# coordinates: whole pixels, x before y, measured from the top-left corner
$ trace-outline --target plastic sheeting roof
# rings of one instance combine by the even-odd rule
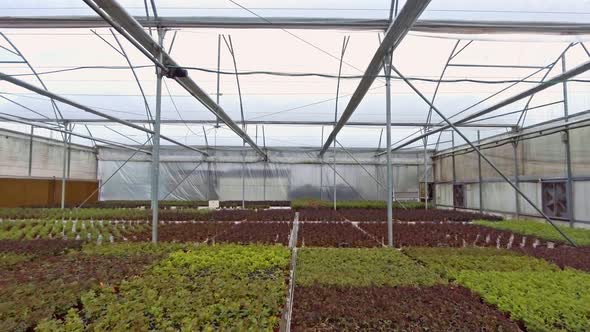
[[[246,121],[334,121],[335,98],[339,56],[344,36],[351,37],[344,59],[338,111],[343,110],[379,43],[377,31],[307,30],[176,29],[167,33],[165,43],[167,50],[176,34],[171,53],[177,62],[188,68],[192,78],[215,99],[218,37],[221,33],[232,38],[239,72],[266,71],[281,75],[240,75]],[[528,76],[527,82],[519,84],[468,110],[457,118],[473,113],[534,85],[547,71],[540,68],[552,64],[571,43],[578,43],[567,50],[566,69],[588,61],[590,55],[581,45],[589,36],[553,36],[525,34],[464,35],[411,32],[394,52],[394,65],[405,75],[416,79],[412,82],[427,96],[431,97],[450,53],[459,39],[458,50],[474,40],[452,59],[451,64],[471,65],[528,66],[524,68],[447,67],[434,104],[449,116],[474,104]],[[117,51],[117,41],[108,28],[87,29],[0,29],[8,40],[0,38],[0,71],[39,86],[38,81],[26,64],[14,52],[13,43],[39,74],[50,91],[122,119],[147,120],[146,108],[138,86],[125,58]],[[590,23],[590,3],[586,1],[503,1],[485,2],[461,0],[448,1],[434,0],[419,19],[431,19],[569,22]],[[385,19],[389,16],[390,1],[274,1],[236,1],[263,17],[307,17]],[[32,119],[55,118],[49,99],[0,81],[0,115],[10,114]],[[215,116],[173,81],[165,80],[163,91],[162,120],[215,120]],[[252,16],[230,1],[161,0],[157,2],[159,16]],[[215,128],[213,124],[186,124],[162,125],[162,133],[190,145],[205,145],[204,131],[210,145],[242,145],[241,139],[225,127]],[[97,15],[80,1],[43,2],[25,0],[0,5],[2,16],[41,16]],[[269,146],[289,146],[320,147],[322,142],[322,126],[267,125],[263,126],[265,143]],[[392,120],[398,123],[420,123],[426,120],[429,109],[401,80],[394,80],[392,87]],[[232,59],[226,46],[222,41],[220,103],[235,122],[240,120],[240,108]],[[527,114],[525,126],[563,116],[563,86],[558,85],[534,96],[529,107],[551,105],[532,110]],[[155,112],[155,74],[153,64],[120,35],[116,35],[135,69],[151,111]],[[376,80],[350,122],[385,122],[385,81],[381,78]],[[338,140],[346,147],[378,147],[382,126],[349,126],[341,132]],[[143,144],[146,134],[115,124],[88,123],[92,135],[128,144]],[[590,108],[589,73],[568,84],[568,102],[570,115]],[[526,103],[526,99],[485,116],[493,118],[479,123],[515,125]],[[58,103],[65,119],[99,119],[97,117]],[[145,15],[144,1],[119,1],[133,15]],[[418,131],[417,127],[394,127],[393,142]],[[262,126],[249,125],[246,131],[262,145]],[[483,137],[506,131],[498,128],[481,128]],[[449,145],[450,135],[446,133],[440,137],[440,149]],[[29,132],[26,126],[2,123],[4,127]],[[561,61],[550,70],[549,78],[561,72]],[[469,137],[476,138],[476,128],[464,128]],[[87,135],[87,129],[79,123],[73,130]],[[303,73],[327,75],[332,77],[296,76]],[[326,125],[323,130],[325,139],[333,127]],[[73,138],[74,143],[90,144],[86,140]],[[431,121],[437,123],[442,120],[435,115]]]

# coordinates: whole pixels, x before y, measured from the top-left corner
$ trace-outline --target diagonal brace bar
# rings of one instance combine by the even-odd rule
[[[167,73],[174,68],[182,68],[166,51],[163,47],[156,42],[144,29],[142,25],[136,20],[115,0],[84,0],[85,3],[127,39],[157,66]],[[229,127],[235,133],[240,137],[248,144],[261,156],[266,160],[268,155],[257,145],[245,131],[236,124],[220,105],[215,102],[201,87],[187,75],[184,77],[174,77],[173,79]],[[161,56],[162,61],[158,61],[157,57]]]
[[[407,85],[423,100],[447,123],[450,128],[455,132],[486,162],[528,203],[542,216],[574,247],[576,246],[575,242],[558,227],[553,222],[529,197],[525,195],[517,185],[510,179],[489,159],[457,128],[453,122],[452,122],[437,108],[398,70],[392,65],[392,70],[398,74]]]
[[[96,110],[87,106],[78,103],[61,96],[37,87],[28,83],[0,72],[0,81],[4,80],[13,84],[19,86],[28,90],[79,109],[84,111],[104,118],[153,135],[154,131],[147,129],[143,127]],[[161,138],[175,144],[193,151],[195,151],[207,156],[209,154],[201,150],[194,148],[162,135],[160,135]]]

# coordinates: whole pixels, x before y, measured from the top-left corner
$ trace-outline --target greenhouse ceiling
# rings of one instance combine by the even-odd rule
[[[162,135],[167,138],[162,144],[182,144],[188,146],[241,146],[244,137],[249,145],[318,147],[327,144],[335,123],[347,109],[353,109],[336,138],[345,147],[383,147],[385,120],[385,76],[382,70],[371,80],[365,74],[389,27],[391,13],[402,30],[401,13],[407,4],[387,1],[282,1],[201,1],[173,0],[152,2],[119,0],[119,4],[144,27],[144,33],[157,41],[157,27],[165,28],[163,47],[177,65],[187,70],[197,92],[180,79],[165,79],[162,91]],[[408,81],[446,116],[456,121],[488,109],[492,111],[462,124],[462,131],[471,139],[490,136],[564,117],[564,84],[557,84],[505,105],[500,103],[586,63],[590,58],[586,42],[590,34],[590,3],[583,1],[498,1],[432,0],[414,22],[409,22],[407,34],[397,36],[392,64]],[[75,143],[93,145],[88,136],[125,145],[142,145],[152,129],[157,94],[154,62],[83,1],[66,0],[40,4],[36,0],[0,4],[0,72],[72,102],[57,101],[6,81],[0,82],[0,118],[2,127],[29,133],[31,124],[36,125],[35,134],[61,139],[61,132],[45,129],[68,123],[72,131],[81,135],[72,139]],[[422,147],[422,140],[416,140],[427,125],[432,130],[443,128],[443,119],[397,74],[393,72],[391,92],[392,132],[394,144],[409,149]],[[567,85],[569,116],[585,112],[589,106],[588,73],[569,78]],[[444,149],[450,146],[450,131],[443,131],[430,137],[430,148]],[[355,108],[350,106],[356,91],[365,83],[367,88]],[[74,105],[81,105],[99,113],[90,114]],[[87,1],[108,7],[109,1]]]

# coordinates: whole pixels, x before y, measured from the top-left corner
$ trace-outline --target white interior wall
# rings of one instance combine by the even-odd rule
[[[27,177],[28,175],[30,144],[30,136],[25,134],[20,133],[7,130],[0,130],[0,176],[7,177]],[[50,139],[38,137],[34,137],[33,142],[32,165],[32,177],[48,178],[55,177],[61,178],[63,173],[64,147],[62,142]],[[70,166],[70,179],[77,179],[96,180],[97,172],[97,161],[95,152],[92,149],[76,145],[71,145]]]

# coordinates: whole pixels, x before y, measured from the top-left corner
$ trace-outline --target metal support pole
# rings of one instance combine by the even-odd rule
[[[320,200],[323,200],[323,161],[320,165]],[[321,143],[323,143],[324,133],[324,126],[321,126]],[[323,155],[321,158],[323,159]]]
[[[518,149],[518,141],[516,138],[512,143],[513,147],[514,157],[514,173],[515,171],[514,177],[515,185],[520,189],[519,174]],[[520,204],[520,200],[518,192],[515,191],[515,201],[516,215],[516,219],[520,219],[521,209]]]
[[[158,243],[158,227],[159,199],[159,173],[160,137],[160,125],[161,113],[162,91],[162,86],[163,72],[161,68],[156,67],[156,74],[157,78],[156,89],[156,112],[154,122],[154,134],[152,138],[153,143],[152,148],[152,158],[151,181],[151,198],[152,220],[152,243]],[[159,29],[158,30],[159,45],[163,45],[165,30]],[[160,62],[164,60],[161,52],[158,57]]]
[[[61,190],[61,209],[63,210],[65,207],[66,184],[67,168],[67,164],[68,142],[68,135],[64,133],[64,140],[63,161],[63,169],[62,173]],[[67,129],[69,125],[65,122],[65,128]]]
[[[33,153],[34,131],[34,127],[32,124],[31,127],[29,145],[29,149],[28,168],[28,175],[29,177],[32,176]]]
[[[341,54],[339,65],[337,84],[335,104],[334,130],[338,121],[338,107],[340,87],[343,58],[345,54],[348,43],[350,37],[346,36],[343,39]],[[334,171],[333,178],[333,206],[334,210],[337,210],[337,200],[336,177],[336,141],[334,138],[333,149],[333,167]]]
[[[263,200],[266,201],[266,189],[267,175],[268,159],[264,161],[264,167],[263,172],[264,170],[263,177]],[[263,146],[265,153],[269,154],[266,148],[266,144],[265,133],[264,124],[262,127],[262,134]]]
[[[218,51],[217,58],[217,69],[216,88],[217,86],[216,93],[216,102],[219,106],[220,102],[220,76],[221,56],[221,40],[222,36],[218,34],[218,44],[217,53]],[[216,127],[219,127],[219,119],[220,118],[216,117]]]
[[[482,168],[481,157],[482,156],[478,155],[478,172],[479,192],[479,209],[480,213],[483,213],[483,201],[484,203],[483,197],[483,193]],[[480,130],[478,130],[477,133],[478,145],[481,144],[481,139]]]
[[[456,173],[455,154],[454,150],[455,146],[455,140],[454,133],[452,130],[451,134],[452,152],[451,156],[452,160],[452,173],[453,193],[453,209],[457,209],[456,208],[454,200],[454,187],[456,183]]]
[[[575,215],[573,195],[573,177],[571,157],[570,132],[568,127],[566,124],[566,129],[564,133],[565,149],[566,154],[567,182],[567,206],[569,221],[569,225],[572,229],[574,227],[575,219]],[[567,84],[567,80],[563,82],[563,99],[565,123],[569,122],[569,109]],[[561,58],[562,72],[567,72],[566,57],[565,52]]]
[[[388,52],[385,57],[384,61],[384,65],[386,85],[386,144],[387,148],[386,159],[386,168],[387,194],[386,198],[387,206],[387,224],[388,246],[394,247],[393,234],[393,172],[391,158],[391,149],[389,148],[391,145],[391,90],[391,59],[392,55]]]
[[[424,183],[424,193],[425,209],[428,210],[428,201],[429,197],[428,182],[428,178],[427,157],[427,139],[424,139],[424,173],[423,177]]]
[[[67,176],[68,180],[70,178],[71,170],[71,157],[72,147],[71,149],[72,135],[70,134],[68,134],[68,139],[67,158]],[[71,126],[70,132],[74,130],[74,126]]]
[[[573,246],[576,246],[575,242],[566,234],[561,229],[555,225],[553,221],[527,196],[488,158],[458,129],[456,125],[452,122],[421,93],[399,70],[392,66],[392,70],[396,72],[405,83],[425,102],[433,107],[433,109],[453,131],[460,135],[463,140],[488,164],[515,190],[519,193],[522,198],[536,210],[552,227]]]

